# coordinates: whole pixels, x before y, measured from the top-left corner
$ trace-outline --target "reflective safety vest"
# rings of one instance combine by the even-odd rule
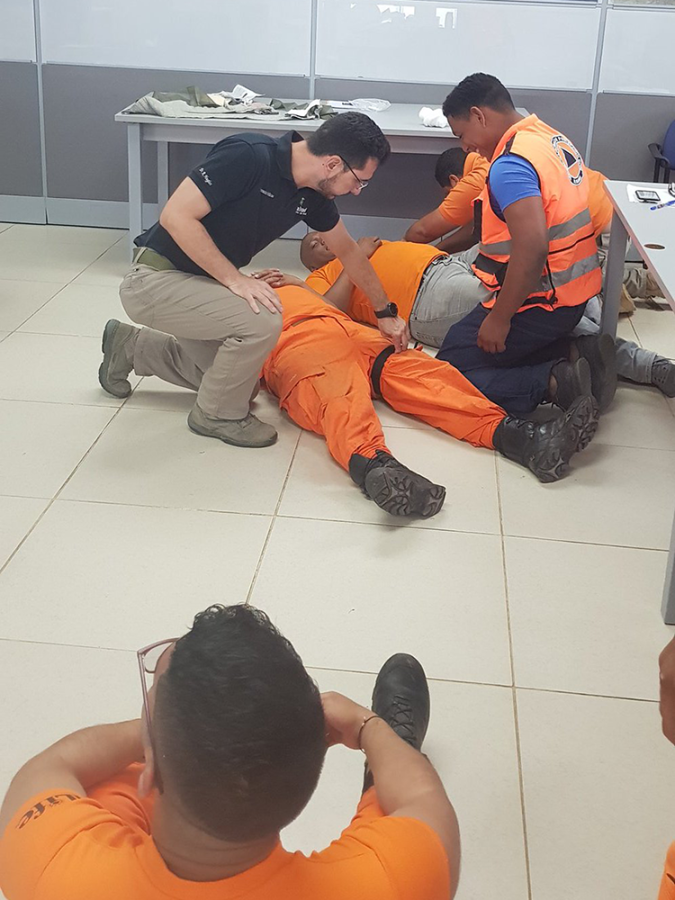
[[[567,138],[544,123],[535,115],[530,115],[508,130],[496,148],[492,163],[502,155],[510,154],[522,157],[534,167],[538,175],[548,232],[548,257],[539,283],[518,311],[536,306],[551,309],[562,306],[574,306],[584,303],[601,291],[602,280],[593,226],[588,206],[589,181],[581,155]],[[492,208],[488,174],[486,185],[480,197],[474,204],[476,235],[479,241],[479,253],[473,266],[474,273],[494,295],[484,306],[492,307],[504,282],[511,254],[511,237],[507,224],[498,217]]]

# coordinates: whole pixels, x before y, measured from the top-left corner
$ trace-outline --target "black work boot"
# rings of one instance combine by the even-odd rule
[[[575,338],[572,342],[571,351],[574,357],[587,360],[590,368],[592,393],[598,404],[601,413],[605,412],[610,405],[615,395],[617,384],[616,347],[614,339],[608,334],[586,335]]]
[[[580,358],[574,362],[562,361],[554,365],[551,371],[551,381],[548,400],[566,410],[578,397],[592,395],[592,383],[590,366],[586,359]]]
[[[405,741],[417,750],[421,750],[428,727],[430,715],[430,699],[427,681],[423,667],[415,657],[403,652],[390,657],[380,670],[373,691],[371,709],[381,718]],[[364,791],[373,784],[372,776],[367,767],[364,782]]]
[[[494,447],[505,457],[531,470],[542,483],[558,481],[567,471],[570,460],[574,453],[587,447],[598,427],[598,410],[596,401],[590,396],[582,396],[573,401],[566,411],[550,421],[537,423],[508,416],[498,425],[493,437]]]
[[[417,514],[423,518],[428,518],[438,513],[443,504],[446,492],[443,486],[434,484],[427,479],[404,466],[385,451],[377,451],[374,458],[370,459],[359,454],[353,454],[349,463],[349,472],[352,479],[380,508],[393,515],[406,516]]]

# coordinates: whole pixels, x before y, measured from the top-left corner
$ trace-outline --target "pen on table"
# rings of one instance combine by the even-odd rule
[[[675,198],[673,200],[662,202],[649,208],[651,212],[652,211],[671,206],[675,205]]]

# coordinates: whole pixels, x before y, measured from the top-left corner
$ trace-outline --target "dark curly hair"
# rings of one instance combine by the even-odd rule
[[[364,113],[349,111],[330,118],[316,131],[307,137],[307,147],[314,156],[338,155],[353,168],[363,168],[370,158],[375,158],[380,165],[387,160],[391,152],[389,143],[378,125]]]
[[[507,112],[515,108],[510,94],[503,84],[494,76],[483,73],[475,73],[463,79],[445,99],[442,110],[445,117],[468,118],[471,107],[487,107],[499,112]]]
[[[296,818],[308,802],[318,782],[326,751],[324,718],[319,691],[290,642],[281,635],[264,612],[251,607],[213,605],[196,616],[191,630],[177,642],[167,670],[157,683],[153,722],[159,767],[165,791],[171,791],[186,816],[212,836],[230,841],[249,841],[273,835]]]

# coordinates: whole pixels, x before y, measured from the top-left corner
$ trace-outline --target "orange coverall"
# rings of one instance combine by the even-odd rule
[[[382,428],[372,402],[373,392],[370,376],[376,358],[391,346],[376,330],[352,321],[347,314],[331,306],[307,289],[297,286],[287,286],[277,289],[283,305],[283,328],[279,341],[265,363],[262,374],[269,389],[278,397],[280,405],[299,426],[325,436],[331,455],[347,470],[350,458],[354,452],[373,459],[377,450],[387,450]],[[382,370],[380,381],[380,395],[396,411],[412,415],[451,435],[474,445],[493,449],[493,433],[506,414],[503,409],[491,402],[454,368],[419,351],[410,350],[389,356]]]

